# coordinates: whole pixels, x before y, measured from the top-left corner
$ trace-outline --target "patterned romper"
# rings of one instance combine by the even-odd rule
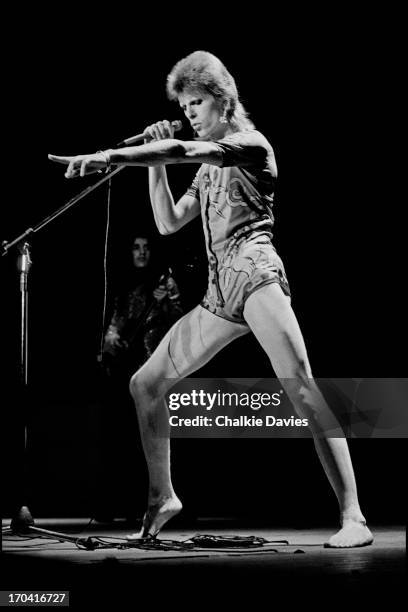
[[[203,225],[209,266],[209,282],[207,292],[201,303],[204,308],[218,316],[233,322],[244,323],[243,312],[245,301],[256,289],[271,283],[279,283],[285,294],[291,296],[283,264],[272,243],[272,229],[274,222],[272,210],[275,183],[276,179],[273,175],[273,152],[270,144],[260,132],[253,130],[233,134],[215,142],[222,154],[222,167],[205,164],[201,165],[192,184],[187,193],[200,201]]]

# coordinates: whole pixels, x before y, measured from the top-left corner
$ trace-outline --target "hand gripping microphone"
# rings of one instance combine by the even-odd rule
[[[120,142],[115,145],[117,147],[132,146],[132,145],[149,137],[146,131],[144,132],[128,138]],[[181,120],[175,120],[170,123],[176,132],[181,130],[183,126]]]

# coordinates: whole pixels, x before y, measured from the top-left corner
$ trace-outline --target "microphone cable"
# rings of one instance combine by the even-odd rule
[[[100,361],[102,360],[104,340],[104,334],[106,314],[107,304],[107,258],[108,244],[110,225],[110,218],[111,196],[112,179],[110,178],[108,182],[107,196],[106,205],[106,222],[105,231],[104,248],[103,263],[104,285],[103,296],[102,319],[102,324],[100,338],[100,342],[98,360]]]

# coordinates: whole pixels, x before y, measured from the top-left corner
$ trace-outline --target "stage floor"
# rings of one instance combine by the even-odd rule
[[[97,538],[115,547],[90,550],[80,548],[73,542],[62,542],[30,533],[23,537],[3,531],[3,548],[1,574],[1,589],[72,590],[71,603],[124,602],[131,598],[141,589],[152,594],[157,601],[178,597],[187,598],[187,593],[192,593],[202,601],[211,602],[215,592],[229,601],[239,601],[241,597],[272,597],[278,595],[292,601],[313,601],[324,593],[331,592],[338,599],[356,594],[367,600],[392,599],[402,592],[406,579],[405,555],[406,551],[406,534],[403,526],[371,526],[376,540],[371,546],[346,550],[324,548],[323,544],[336,529],[325,529],[296,530],[288,528],[242,528],[225,521],[197,521],[194,529],[166,529],[158,535],[161,540],[182,542],[202,533],[217,536],[254,536],[267,539],[270,543],[253,548],[228,549],[199,547],[192,550],[171,550],[146,550],[135,548],[118,548],[126,542],[125,535],[136,530],[120,520],[110,524],[91,523],[86,519],[36,519],[35,527],[70,535],[95,544]],[[8,526],[9,521],[3,521],[3,528]]]

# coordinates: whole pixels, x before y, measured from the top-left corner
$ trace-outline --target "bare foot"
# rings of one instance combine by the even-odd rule
[[[359,521],[351,519],[346,519],[343,523],[342,528],[330,538],[328,542],[324,543],[324,547],[339,548],[346,548],[366,546],[371,544],[374,539],[372,534],[366,525],[365,521]]]
[[[143,518],[142,528],[140,532],[126,536],[126,540],[136,540],[150,537],[155,538],[164,525],[167,522],[181,511],[182,505],[179,499],[175,495],[174,497],[162,499],[161,501],[153,505],[149,505],[148,509]]]

